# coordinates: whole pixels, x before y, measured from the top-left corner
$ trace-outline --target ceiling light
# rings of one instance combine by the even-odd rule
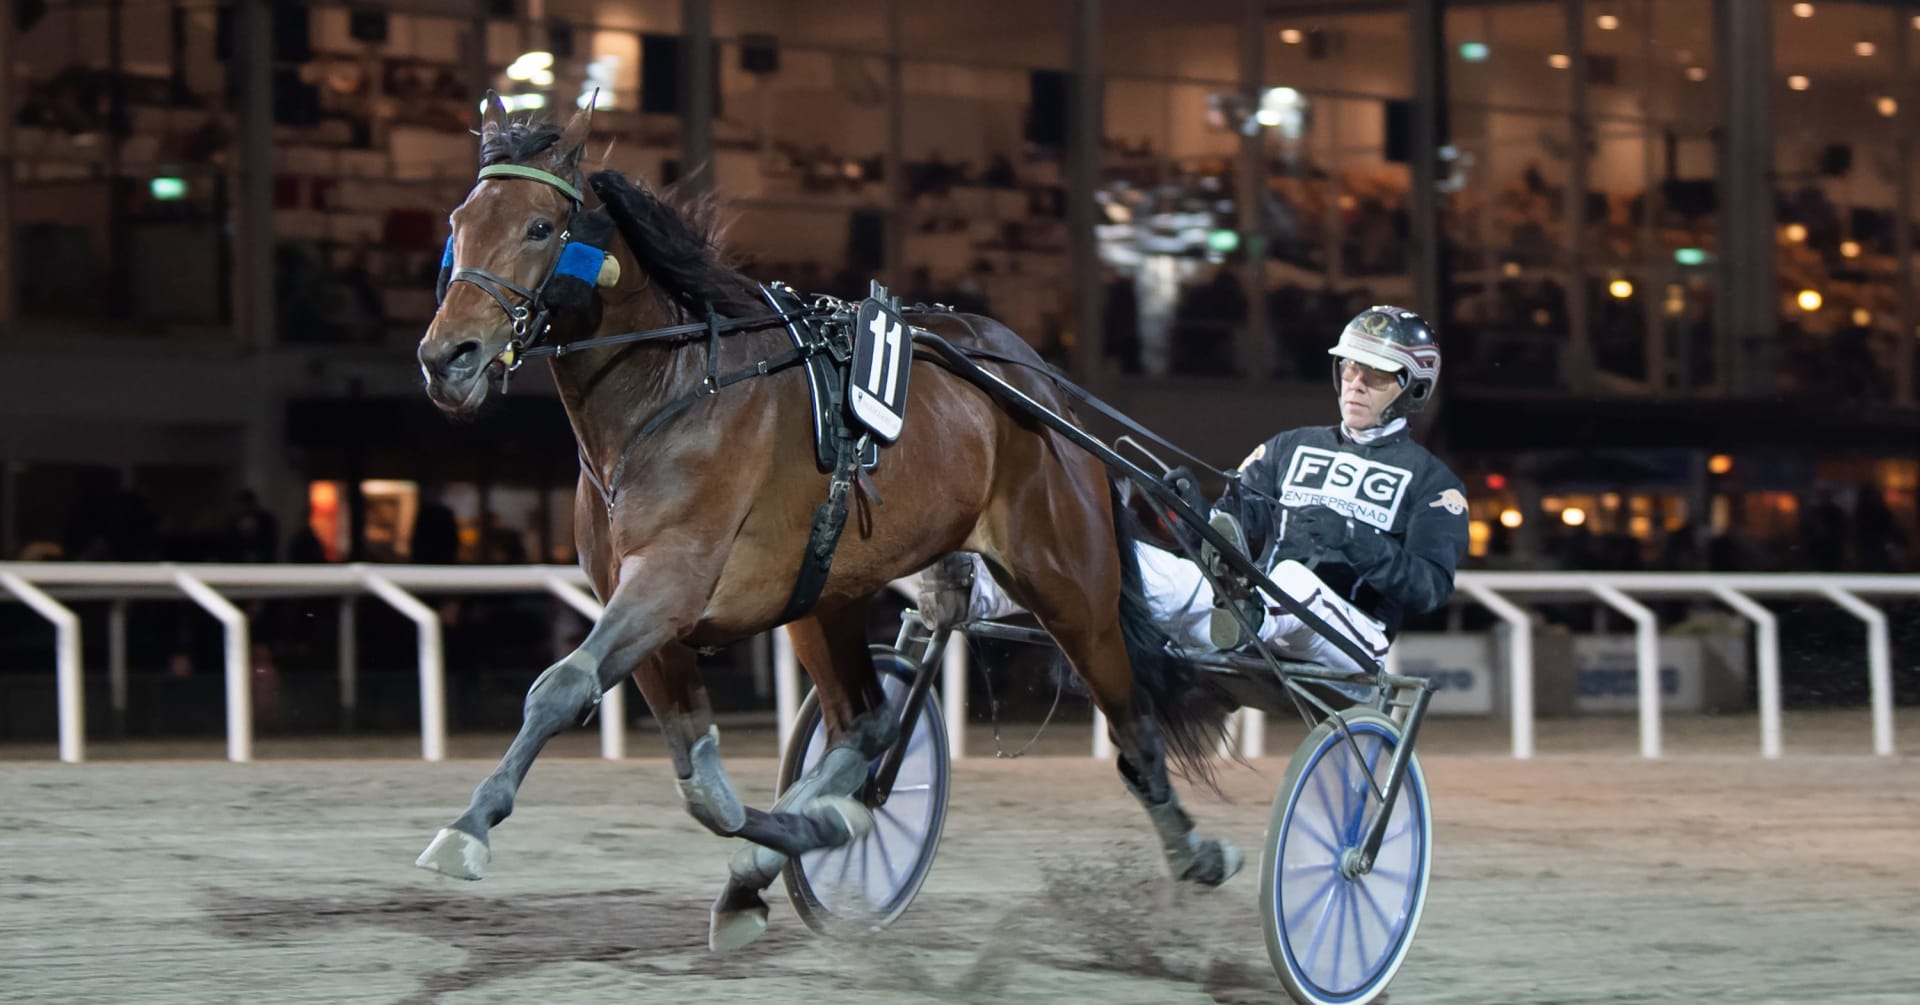
[[[1806,76],[1796,74],[1788,77],[1787,82],[1790,89],[1797,91],[1805,91],[1809,89],[1810,85],[1810,81]]]
[[[1786,225],[1783,231],[1783,235],[1788,241],[1796,243],[1805,241],[1808,235],[1807,229],[1803,224],[1795,222]]]
[[[1293,45],[1300,44],[1304,39],[1304,34],[1300,29],[1294,28],[1288,28],[1281,30],[1279,37],[1282,42],[1289,45]]]
[[[1854,51],[1858,56],[1865,57],[1870,57],[1874,55],[1877,50],[1875,44],[1869,41],[1859,41],[1854,44]]]
[[[1803,289],[1796,295],[1796,302],[1800,309],[1807,312],[1814,312],[1819,310],[1823,303],[1823,297],[1818,291],[1811,289]]]
[[[1610,14],[1604,14],[1596,17],[1596,24],[1599,29],[1605,31],[1611,31],[1617,29],[1619,25],[1619,18]]]
[[[1871,325],[1872,320],[1872,316],[1870,311],[1864,308],[1857,308],[1852,311],[1851,318],[1853,324],[1857,327],[1867,327]]]
[[[1896,99],[1890,96],[1881,96],[1876,101],[1876,109],[1882,117],[1894,117],[1898,111],[1898,103]]]
[[[1699,66],[1691,66],[1686,69],[1686,75],[1689,80],[1695,82],[1701,82],[1706,80],[1708,75],[1706,68]]]
[[[1814,14],[1814,8],[1812,3],[1801,2],[1793,4],[1792,10],[1795,16],[1802,18],[1811,18]]]
[[[1561,53],[1553,53],[1548,58],[1548,63],[1552,68],[1561,70],[1568,69],[1572,63],[1569,55]]]

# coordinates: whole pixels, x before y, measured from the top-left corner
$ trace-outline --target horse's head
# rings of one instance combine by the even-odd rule
[[[456,415],[470,415],[484,403],[492,385],[510,372],[517,352],[554,322],[546,294],[557,274],[566,270],[561,257],[565,236],[581,211],[582,183],[579,161],[589,131],[591,108],[580,110],[563,129],[544,123],[510,122],[499,98],[488,91],[480,132],[480,179],[450,218],[452,232],[443,262],[439,307],[417,351],[429,397],[443,410]]]

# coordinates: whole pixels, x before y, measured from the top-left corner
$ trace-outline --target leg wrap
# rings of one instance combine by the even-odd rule
[[[838,746],[829,751],[810,773],[793,782],[771,808],[784,819],[794,807],[804,804],[821,795],[851,795],[864,781],[868,760],[852,747]],[[737,851],[730,864],[733,884],[755,890],[766,889],[785,866],[788,856],[782,852],[757,844],[751,844]]]
[[[1155,828],[1174,878],[1216,886],[1237,872],[1241,863],[1241,853],[1234,847],[1219,841],[1202,838],[1169,787],[1158,802],[1150,797],[1133,769],[1123,756],[1120,760],[1120,773],[1127,788],[1142,804]]]
[[[692,743],[688,755],[692,768],[690,777],[676,778],[676,787],[690,815],[720,836],[734,836],[746,823],[747,813],[726,774],[719,755],[717,727],[710,727],[709,732]]]

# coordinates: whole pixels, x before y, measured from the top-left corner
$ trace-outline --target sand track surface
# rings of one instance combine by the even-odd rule
[[[413,857],[458,810],[491,763],[392,760],[142,761],[0,765],[0,1002],[579,1002],[1284,1002],[1265,954],[1257,910],[1258,852],[1284,759],[1223,768],[1225,799],[1182,787],[1203,828],[1249,850],[1250,869],[1217,892],[1178,888],[1168,881],[1147,821],[1105,764],[1069,756],[961,763],[940,856],[918,901],[893,930],[860,943],[819,939],[797,920],[776,884],[771,929],[758,944],[730,956],[706,951],[706,910],[724,878],[732,843],[709,835],[681,812],[665,761],[552,757],[537,764],[513,817],[496,830],[487,880],[462,884],[413,869]],[[1628,756],[1547,756],[1530,762],[1438,752],[1424,759],[1436,813],[1433,888],[1418,938],[1390,994],[1393,1003],[1912,1002],[1920,977],[1920,773],[1909,758],[1697,756],[1648,763]],[[733,757],[728,766],[751,802],[770,801],[773,760]],[[1269,749],[1290,754],[1295,738],[1274,737]]]

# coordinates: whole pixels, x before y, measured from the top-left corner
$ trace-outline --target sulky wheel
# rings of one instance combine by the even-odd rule
[[[890,924],[907,909],[927,877],[940,841],[950,788],[950,752],[938,695],[930,689],[923,701],[891,793],[884,804],[873,807],[874,827],[866,836],[846,846],[809,853],[789,862],[784,873],[789,897],[797,913],[816,933],[835,934],[875,931]],[[826,752],[826,737],[816,694],[810,693],[802,704],[780,768],[779,786],[782,791],[814,766]],[[892,647],[873,646],[873,656],[888,702],[896,707],[908,694],[915,666]]]
[[[1381,995],[1404,961],[1420,919],[1428,889],[1432,834],[1428,791],[1417,757],[1411,759],[1372,869],[1358,873],[1351,865],[1365,839],[1370,811],[1379,804],[1375,789],[1384,789],[1392,756],[1402,737],[1398,724],[1373,709],[1357,708],[1338,713],[1348,730],[1331,718],[1313,729],[1293,756],[1273,810],[1262,860],[1260,898],[1267,945],[1272,964],[1291,995],[1305,1005],[1364,1005]]]

